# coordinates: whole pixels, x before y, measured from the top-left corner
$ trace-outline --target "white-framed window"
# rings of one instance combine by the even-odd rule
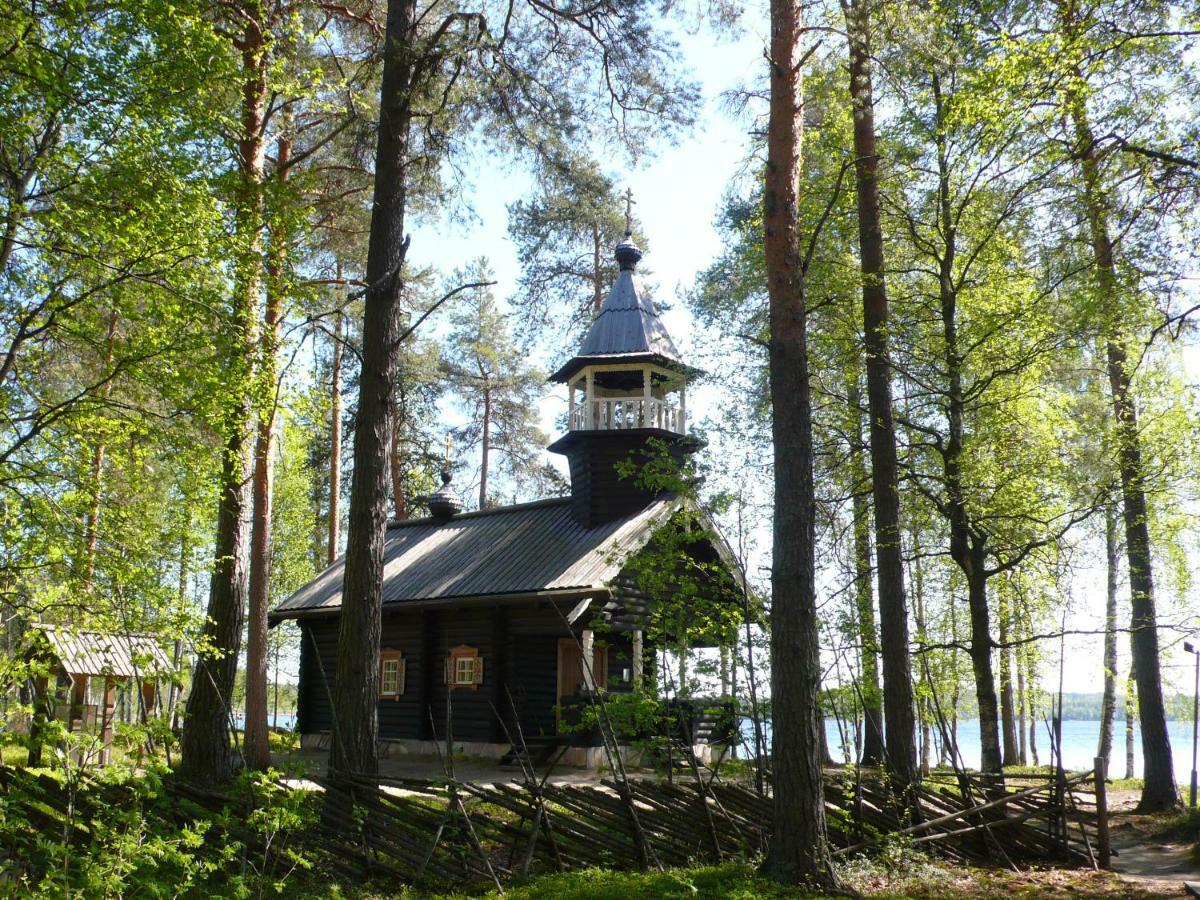
[[[380,656],[379,698],[384,699],[398,699],[405,692],[405,661],[400,651],[396,650],[382,650]]]

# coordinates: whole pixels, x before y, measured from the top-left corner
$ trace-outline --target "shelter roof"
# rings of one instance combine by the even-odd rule
[[[95,676],[110,675],[117,677],[138,677],[170,673],[175,668],[154,637],[146,634],[115,634],[40,624],[35,627],[44,635],[52,651],[66,671],[71,674]]]

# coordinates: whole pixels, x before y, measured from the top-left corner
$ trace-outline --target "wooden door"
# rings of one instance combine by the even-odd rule
[[[578,644],[574,639],[560,638],[558,643],[556,706],[556,727],[560,721],[560,715],[563,698],[579,694],[586,689],[586,678],[582,662],[582,655]],[[593,645],[592,673],[598,688],[603,689],[607,686],[607,665],[608,659],[607,646]]]

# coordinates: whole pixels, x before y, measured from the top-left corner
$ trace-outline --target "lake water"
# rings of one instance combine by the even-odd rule
[[[1062,727],[1064,768],[1076,770],[1091,769],[1096,755],[1100,726],[1099,720],[1063,720]],[[1175,720],[1167,722],[1173,753],[1173,759],[1177,782],[1181,787],[1189,784],[1192,764],[1192,722]],[[980,761],[979,720],[959,720],[957,733],[960,753],[967,768],[978,768]],[[1118,720],[1114,725],[1114,742],[1110,777],[1122,778],[1125,774],[1125,722]],[[829,748],[834,758],[848,761],[851,754],[844,751],[836,719],[830,718],[825,722]],[[1052,763],[1050,738],[1044,722],[1037,730],[1037,743],[1039,762],[1044,765]],[[1134,726],[1135,776],[1141,777],[1143,768],[1139,728]],[[743,730],[749,747],[753,747],[753,726],[751,720],[743,720]],[[769,723],[765,723],[766,739],[770,740]],[[932,756],[936,764],[936,742]]]

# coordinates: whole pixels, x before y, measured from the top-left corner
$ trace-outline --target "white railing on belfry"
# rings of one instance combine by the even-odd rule
[[[643,398],[599,398],[576,404],[569,413],[569,430],[618,430],[644,428],[652,428],[683,434],[684,426],[680,407],[656,398],[647,401]]]

